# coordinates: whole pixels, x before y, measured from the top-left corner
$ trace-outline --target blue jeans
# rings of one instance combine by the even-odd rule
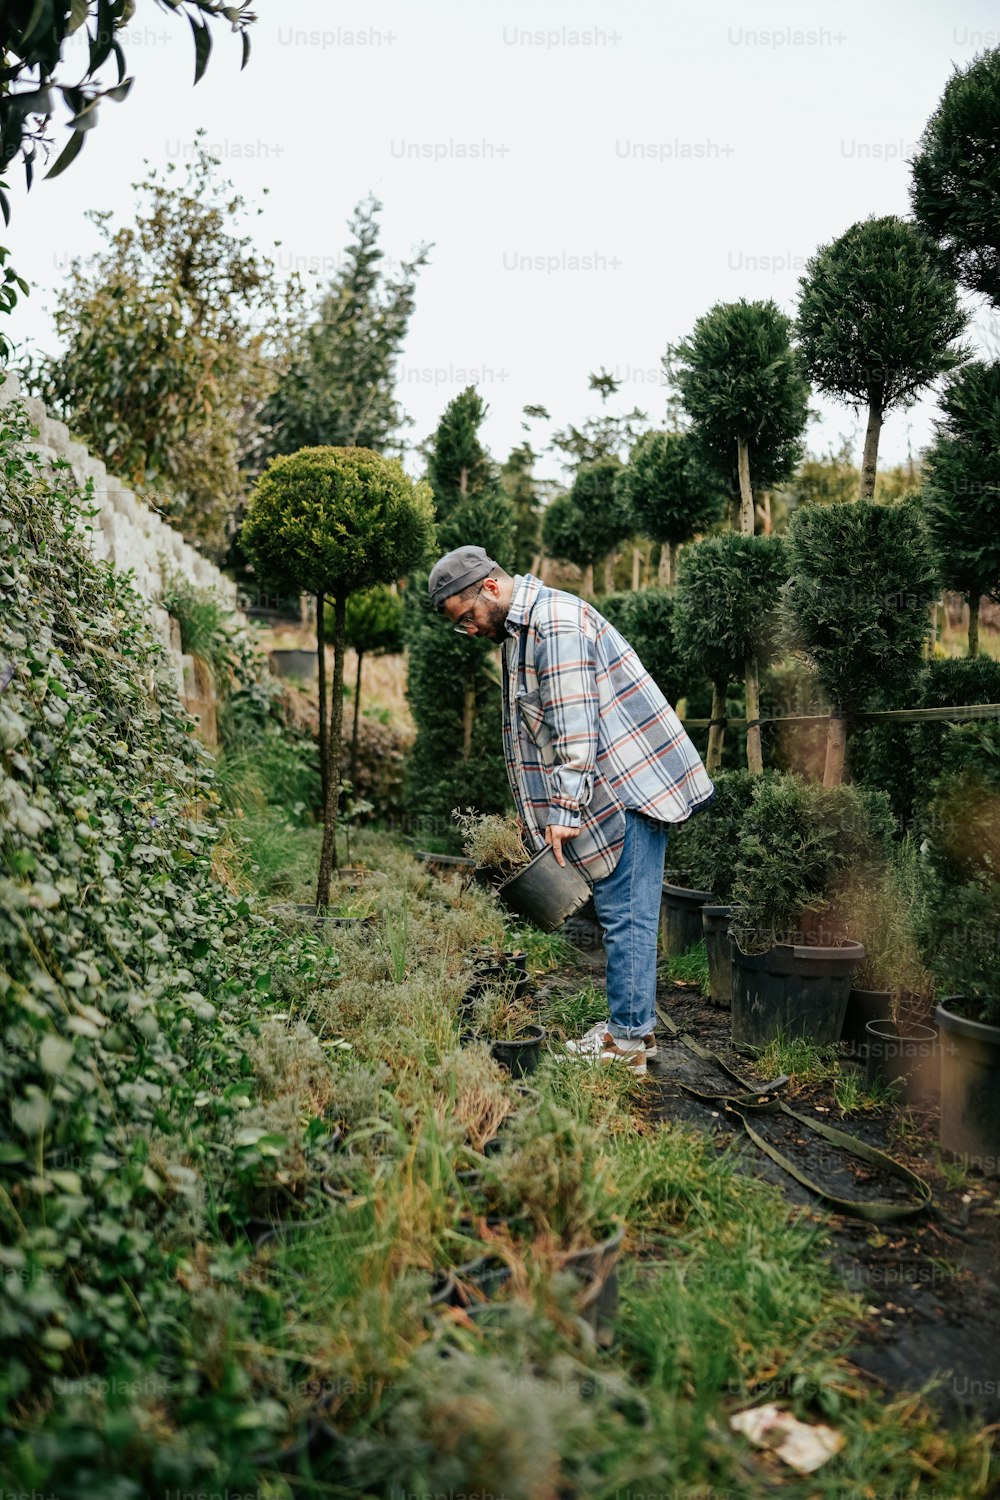
[[[593,900],[603,930],[607,960],[607,993],[610,1015],[608,1031],[617,1038],[637,1038],[653,1032],[655,1020],[656,972],[661,898],[669,824],[655,825],[626,809],[626,827],[623,850],[613,873],[593,885]]]

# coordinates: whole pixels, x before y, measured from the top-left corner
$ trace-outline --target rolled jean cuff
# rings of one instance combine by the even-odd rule
[[[607,1031],[618,1040],[625,1039],[634,1040],[643,1038],[653,1032],[655,1026],[652,1022],[643,1026],[624,1026],[608,1021]]]

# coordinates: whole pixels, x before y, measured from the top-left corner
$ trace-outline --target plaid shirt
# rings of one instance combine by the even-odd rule
[[[581,829],[577,837],[564,845],[564,852],[593,883],[611,873],[618,862],[624,839],[626,807],[667,823],[681,822],[714,796],[714,787],[697,752],[676,715],[628,643],[591,604],[526,574],[515,577],[503,648],[503,738],[508,776],[527,841],[536,851],[544,847],[544,829],[549,822]]]

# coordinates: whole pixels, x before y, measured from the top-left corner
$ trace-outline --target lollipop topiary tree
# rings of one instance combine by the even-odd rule
[[[612,455],[579,464],[570,493],[557,498],[545,509],[542,536],[547,555],[573,563],[584,573],[582,592],[589,597],[594,593],[594,565],[600,558],[607,558],[622,541],[631,534],[632,522],[621,496],[617,480],[623,466]],[[607,575],[605,592],[610,592]]]
[[[275,459],[262,475],[250,499],[242,533],[243,548],[264,581],[277,588],[298,590],[315,595],[320,693],[320,746],[324,793],[324,828],[316,895],[318,909],[328,904],[331,872],[336,863],[336,824],[339,807],[346,613],[350,594],[397,578],[425,559],[434,539],[432,496],[428,485],[411,481],[398,461],[385,458],[366,448],[314,447]],[[325,601],[332,598],[334,619],[334,670],[329,728],[325,712]]]
[[[996,168],[1000,128],[1000,48],[993,48],[976,57],[965,69],[957,69],[947,83],[937,110],[930,118],[912,162],[911,202],[916,222],[942,246],[950,271],[963,286],[988,298],[996,306],[1000,306],[1000,180]]]
[[[987,364],[976,361],[951,376],[939,401],[945,418],[939,423],[936,440],[923,459],[922,506],[944,586],[964,593],[969,605],[969,656],[978,655],[980,601],[983,596],[1000,597],[1000,361]]]
[[[674,630],[683,659],[700,668],[713,684],[713,699],[706,767],[711,775],[721,764],[725,726],[726,686],[742,677],[757,684],[760,668],[772,660],[778,641],[778,605],[787,574],[786,550],[782,536],[756,537],[729,532],[686,548],[679,565]],[[747,696],[747,757],[749,771],[759,775],[763,767],[759,720],[759,698]]]
[[[350,777],[356,788],[363,659],[367,655],[386,655],[403,652],[403,597],[384,584],[361,593],[352,594],[348,599],[345,620],[345,643],[355,650],[357,660],[350,761]]]
[[[791,322],[772,301],[749,303],[743,300],[718,304],[696,322],[692,334],[668,351],[666,365],[692,423],[691,443],[706,465],[728,482],[735,459],[740,498],[740,532],[754,533],[753,484],[766,488],[790,477],[802,455],[800,440],[808,417],[808,389],[790,344]]]
[[[858,498],[873,499],[881,428],[887,412],[911,405],[922,389],[961,362],[966,354],[955,342],[967,324],[967,314],[959,307],[954,283],[943,270],[939,250],[919,229],[893,215],[858,222],[811,258],[800,281],[801,293],[797,326],[803,364],[809,378],[825,393],[868,414]]]
[[[672,582],[674,552],[676,548],[720,518],[724,511],[725,495],[721,482],[699,463],[690,434],[652,431],[642,435],[632,449],[627,466],[620,473],[618,482],[621,498],[632,519],[632,529],[662,545],[658,584],[667,588]]]
[[[930,604],[937,594],[937,579],[930,543],[918,506],[909,502],[890,506],[850,503],[800,508],[793,515],[788,533],[790,578],[784,589],[783,612],[791,641],[810,658],[834,712],[829,725],[823,785],[839,785],[843,778],[846,743],[845,711],[860,709],[879,695],[891,699],[915,690],[921,670]]]

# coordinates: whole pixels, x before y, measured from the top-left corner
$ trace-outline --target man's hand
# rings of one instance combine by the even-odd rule
[[[570,827],[557,824],[548,824],[545,831],[545,843],[552,845],[557,863],[561,866],[565,866],[566,861],[562,851],[562,845],[567,841],[577,837],[580,831],[579,827]]]

